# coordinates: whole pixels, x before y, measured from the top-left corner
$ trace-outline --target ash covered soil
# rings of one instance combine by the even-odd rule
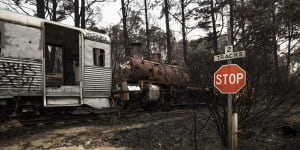
[[[119,116],[103,117],[100,115],[98,120],[82,121],[76,123],[68,124],[59,123],[53,124],[40,124],[42,125],[23,127],[17,120],[10,120],[0,125],[0,149],[6,150],[29,149],[46,149],[69,150],[80,150],[91,149],[104,150],[147,149],[173,149],[184,150],[195,149],[195,131],[197,140],[197,149],[202,150],[215,150],[224,149],[221,144],[214,125],[213,120],[209,118],[209,112],[205,109],[198,109],[194,112],[191,108],[164,112],[159,111],[147,112],[141,112],[123,116]],[[254,150],[258,149],[279,150],[283,149],[290,150],[300,150],[300,106],[297,109],[293,110],[287,119],[281,121],[299,131],[296,136],[288,134],[280,127],[276,127],[272,128],[260,126],[255,127],[246,130],[242,130],[239,136],[239,149],[244,150]],[[195,130],[195,116],[196,113],[196,121],[197,129]]]

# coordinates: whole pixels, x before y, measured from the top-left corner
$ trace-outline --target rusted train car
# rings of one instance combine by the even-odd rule
[[[98,109],[110,107],[109,100],[111,96],[111,84],[112,76],[111,61],[110,40],[108,36],[94,32],[46,20],[14,13],[8,11],[0,10],[0,92],[0,115],[3,116],[16,107],[24,105],[41,107],[63,107],[88,105]]]
[[[178,94],[178,90],[182,90],[189,81],[189,77],[187,73],[178,64],[174,63],[170,64],[165,64],[161,62],[161,53],[152,53],[152,60],[146,60],[142,59],[142,54],[141,45],[138,43],[134,43],[130,52],[130,56],[127,56],[125,60],[121,64],[121,70],[120,77],[121,75],[121,80],[113,96],[116,99],[127,100],[137,100],[143,103],[162,101],[167,97]]]
[[[152,54],[152,60],[143,60],[141,54],[143,51],[138,43],[132,47],[130,54],[120,65],[121,75],[120,73],[121,80],[112,94],[112,74],[111,59],[110,40],[108,36],[98,33],[38,18],[23,15],[2,10],[0,10],[0,120],[4,118],[14,111],[24,109],[35,109],[39,110],[47,108],[74,108],[74,106],[89,106],[98,109],[107,108],[111,107],[111,99],[125,101],[135,101],[138,99],[144,102],[155,102],[159,101],[167,95],[172,95],[178,88],[183,86],[189,79],[188,75],[177,65],[166,64],[162,63],[160,54]]]

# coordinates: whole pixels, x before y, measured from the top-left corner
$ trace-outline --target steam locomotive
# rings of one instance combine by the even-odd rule
[[[169,65],[161,63],[158,55],[154,54],[152,61],[144,60],[140,57],[135,57],[134,47],[132,51],[132,55],[127,57],[125,61],[120,64],[121,68],[121,79],[116,90],[112,91],[112,75],[110,41],[109,37],[105,35],[87,30],[66,25],[46,20],[14,13],[8,11],[0,10],[0,117],[0,121],[16,110],[29,109],[34,109],[38,110],[50,108],[73,108],[77,106],[88,106],[98,109],[110,108],[112,100],[125,101],[129,101],[133,99],[134,95],[138,95],[146,101],[157,101],[162,98],[164,92],[171,91],[172,87],[178,87],[188,80],[188,75],[177,65]]]
[[[142,59],[142,50],[139,43],[133,43],[133,45],[130,52],[130,56],[126,57],[126,58],[121,65],[121,70],[120,77],[121,75],[121,80],[116,91],[113,92],[113,98],[124,100],[138,100],[143,103],[152,102],[163,100],[171,96],[175,96],[181,88],[185,87],[184,85],[189,81],[189,77],[179,65],[175,62],[171,64],[165,64],[161,62],[161,53],[152,53],[152,60],[146,60]]]

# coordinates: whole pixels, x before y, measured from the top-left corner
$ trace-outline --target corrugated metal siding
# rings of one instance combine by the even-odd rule
[[[110,68],[106,68],[93,66],[85,66],[84,77],[84,82],[83,91],[86,92],[110,92],[111,90],[112,73]],[[110,95],[105,95],[108,96]]]
[[[41,92],[42,90],[42,60],[23,59],[4,57],[0,57],[0,91],[6,91],[10,90],[9,94],[14,95],[20,95],[20,93],[22,93],[26,95],[30,95],[30,93],[35,92]]]

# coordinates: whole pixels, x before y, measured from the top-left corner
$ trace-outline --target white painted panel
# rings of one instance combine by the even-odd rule
[[[94,65],[93,60],[93,48],[97,48],[105,50],[105,67],[110,67],[111,63],[111,58],[110,45],[98,42],[87,40],[85,38],[85,49],[84,53],[85,57],[85,65],[92,66]]]
[[[74,86],[62,85],[64,86],[56,87],[46,87],[46,94],[49,95],[64,96],[64,95],[71,96],[69,95],[74,96],[79,96],[80,89],[79,86]]]
[[[75,97],[71,98],[72,97],[47,97],[47,105],[65,106],[68,105],[76,105],[80,104],[79,98]]]
[[[24,58],[37,59],[42,59],[42,55],[41,34],[41,30],[34,28],[31,27],[14,24],[0,21],[1,43],[1,53],[0,55],[6,57]]]
[[[92,107],[97,109],[110,108],[110,103],[108,98],[85,98],[83,99],[84,103],[85,104],[86,104]]]
[[[4,10],[1,10],[0,8],[0,15],[1,13],[0,17],[1,19],[10,21],[15,22],[20,24],[29,25],[27,26],[41,27],[41,22],[44,20],[36,17],[27,16],[22,14],[20,14]]]

